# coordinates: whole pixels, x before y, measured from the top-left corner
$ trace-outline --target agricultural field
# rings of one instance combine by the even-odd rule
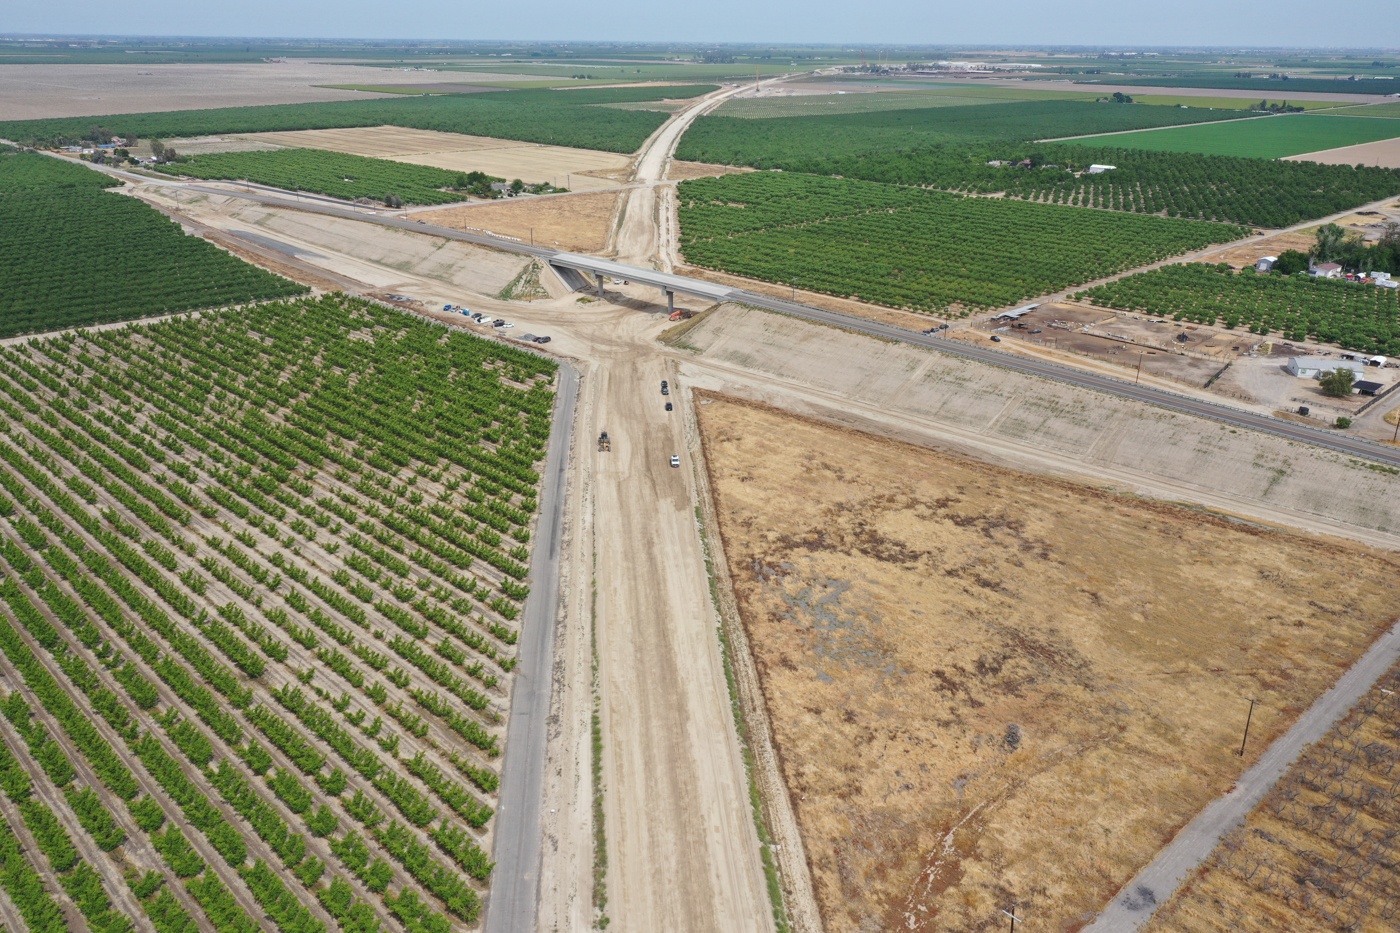
[[[1397,803],[1396,767],[1400,760],[1400,670],[1397,666],[1378,681],[1355,708],[1320,741],[1311,747],[1240,827],[1226,836],[1203,868],[1142,927],[1144,933],[1254,933],[1283,929],[1347,930],[1356,933],[1390,933],[1400,924],[1400,876],[1394,851],[1400,807]]]
[[[449,930],[475,924],[492,870],[489,847],[511,677],[538,479],[553,403],[554,363],[360,300],[333,295],[112,331],[73,333],[0,351],[0,408],[8,430],[0,446],[1,670],[0,711],[11,724],[0,750],[0,788],[8,798],[0,883],[32,929],[50,929],[60,886],[97,931],[212,929],[299,933]]]
[[[413,216],[428,223],[459,229],[476,229],[513,237],[521,241],[554,246],[566,251],[600,253],[606,249],[621,191],[600,191],[566,197],[516,198],[487,205],[475,205],[419,212]]]
[[[39,332],[302,294],[307,288],[244,262],[200,238],[185,235],[180,226],[137,199],[102,190],[119,182],[90,169],[42,155],[0,152],[0,255],[0,337]]]
[[[1348,107],[1332,111],[1336,115],[1374,117],[1383,118],[1400,118],[1400,101],[1394,101],[1385,103]]]
[[[682,138],[675,157],[683,160],[748,165],[760,168],[780,167],[790,161],[811,159],[816,152],[829,159],[929,149],[939,145],[954,146],[1085,135],[1209,121],[1230,121],[1245,115],[1238,111],[1152,107],[1073,100],[991,102],[983,105],[751,120],[716,115],[698,117]]]
[[[197,156],[190,161],[165,166],[161,170],[169,174],[205,179],[246,180],[290,190],[308,191],[348,200],[366,198],[382,201],[391,193],[407,204],[440,204],[461,201],[469,195],[491,196],[490,183],[503,179],[479,174],[473,178],[443,169],[315,149],[292,149],[265,151],[226,152]]]
[[[391,125],[615,152],[632,152],[667,119],[665,114],[648,111],[630,111],[587,106],[592,104],[667,99],[688,99],[716,89],[708,84],[688,86],[569,90],[520,90],[464,95],[446,95],[305,104],[279,105],[111,115],[96,117],[0,122],[0,137],[48,146],[83,137],[96,125],[124,138],[178,138],[205,135]]]
[[[1239,78],[1231,74],[1177,74],[1167,77],[1114,75],[1110,77],[1079,78],[1075,81],[1090,87],[1095,83],[1119,86],[1140,86],[1246,90],[1258,93],[1261,98],[1282,99],[1292,94],[1307,93],[1338,94],[1366,94],[1389,95],[1397,92],[1397,80],[1382,78],[1360,78],[1352,80],[1318,77],[1291,77],[1287,80],[1258,77]]]
[[[241,137],[243,143],[321,149],[438,168],[453,172],[469,173],[477,170],[496,177],[519,178],[530,184],[545,183],[574,190],[594,190],[616,186],[632,165],[630,155],[594,150],[523,143],[519,141],[386,126],[368,128],[317,130],[257,134]]]
[[[827,931],[879,930],[950,931],[1006,929],[1001,909],[1014,905],[1040,929],[1074,929],[1091,918],[1201,808],[1228,789],[1242,771],[1391,624],[1400,608],[1392,555],[1019,472],[863,435],[717,395],[697,409],[727,563]],[[1248,707],[1242,697],[1257,697],[1247,757],[1235,756]]]
[[[987,198],[967,198],[934,191],[804,175],[752,173],[680,182],[678,190],[682,253],[689,264],[889,306],[926,311],[961,311],[998,307],[1247,234],[1241,227]]]
[[[1300,341],[1309,339],[1389,356],[1400,355],[1400,291],[1338,280],[1254,273],[1252,266],[1239,273],[1205,263],[1168,265],[1078,292],[1074,297],[1101,307],[1166,316],[1210,326],[1242,327],[1255,334],[1280,333],[1285,340]]]
[[[1386,168],[1321,165],[1313,162],[1209,156],[1104,147],[1096,148],[1069,143],[1049,144],[1023,144],[829,158],[819,155],[784,162],[783,170],[933,188],[975,194],[1003,193],[1010,198],[1215,221],[1280,227],[1342,211],[1400,193],[1400,170]],[[1115,170],[1096,175],[1081,174],[1093,163],[1115,165]],[[1038,166],[1029,170],[1013,164],[1031,158]]]
[[[1070,92],[1042,92],[1005,88],[988,88],[955,86],[946,88],[871,89],[845,93],[777,93],[781,96],[730,99],[714,111],[714,115],[746,119],[823,116],[932,108],[973,106],[1001,102],[1023,102],[1029,100],[1093,100],[1095,95]],[[786,86],[797,89],[802,85]]]
[[[1227,125],[1194,126],[1138,133],[1122,133],[1103,139],[1086,139],[1085,144],[1174,152],[1270,159],[1274,159],[1400,137],[1400,121],[1366,120],[1328,114],[1296,114],[1253,119]]]

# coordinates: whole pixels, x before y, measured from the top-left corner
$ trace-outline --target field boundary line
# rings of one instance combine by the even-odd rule
[[[766,847],[765,874],[771,859],[776,865],[781,894],[774,902],[775,921],[785,914],[794,933],[824,933],[805,848],[782,770],[750,646],[733,589],[703,434],[698,426],[697,391],[686,387],[685,430],[690,445],[699,450],[701,465],[695,470],[699,532],[709,567],[713,601],[724,637],[722,646],[733,677],[732,689],[741,746],[745,749],[748,782],[757,792],[762,811],[753,816],[767,825],[758,825],[760,846]],[[699,390],[700,396],[721,396],[706,390]],[[765,835],[772,835],[774,843],[763,842]]]
[[[1268,747],[1236,783],[1233,789],[1207,806],[1119,892],[1094,921],[1081,929],[1081,933],[1130,933],[1141,928],[1210,857],[1223,837],[1243,822],[1311,744],[1324,738],[1334,725],[1345,717],[1370,688],[1400,659],[1400,623],[1399,619],[1303,714],[1285,734]]]

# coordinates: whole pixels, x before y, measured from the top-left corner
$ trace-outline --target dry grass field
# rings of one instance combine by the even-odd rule
[[[1207,513],[1018,472],[852,432],[720,396],[704,396],[697,407],[725,550],[826,927],[832,933],[873,930],[952,931],[999,929],[1013,903],[1042,930],[1077,930],[1208,801],[1225,792],[1254,756],[1235,757],[1249,697],[1258,697],[1250,746],[1255,752],[1282,733],[1400,611],[1394,560],[1354,545],[1277,532]]]
[[[288,147],[314,148],[436,167],[461,172],[479,171],[508,179],[519,178],[530,184],[546,182],[579,191],[600,190],[622,184],[631,165],[631,156],[621,154],[393,126],[243,134],[243,139]]]
[[[1376,684],[1346,718],[1313,747],[1248,818],[1243,827],[1227,836],[1196,878],[1181,888],[1144,929],[1144,933],[1260,933],[1265,931],[1319,929],[1368,933],[1388,933],[1400,927],[1400,862],[1394,849],[1400,826],[1400,669],[1398,665]]]
[[[461,229],[476,228],[529,241],[533,227],[533,241],[540,245],[554,245],[563,250],[593,252],[605,250],[613,216],[620,193],[615,190],[553,197],[530,198],[415,213],[413,217],[435,224]]]
[[[712,177],[735,173],[751,172],[756,170],[748,167],[741,167],[677,160],[669,160],[665,178],[672,180],[681,180],[704,177]]]

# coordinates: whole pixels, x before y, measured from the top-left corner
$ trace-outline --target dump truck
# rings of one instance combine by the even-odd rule
[[[601,452],[606,452],[610,451],[610,441],[607,431],[602,431],[599,437],[598,444],[598,450]]]

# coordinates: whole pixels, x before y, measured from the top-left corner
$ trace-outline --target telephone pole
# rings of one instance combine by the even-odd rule
[[[1252,719],[1252,713],[1256,703],[1256,699],[1250,699],[1250,705],[1241,745],[1237,756],[1243,757],[1248,736],[1249,729]]]

